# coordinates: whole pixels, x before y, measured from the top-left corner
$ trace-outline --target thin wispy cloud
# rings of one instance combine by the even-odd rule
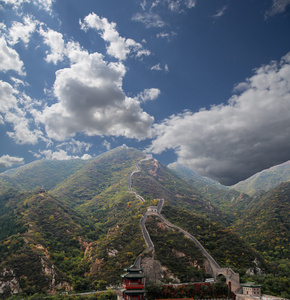
[[[272,7],[265,13],[265,17],[266,19],[275,15],[278,14],[285,12],[288,6],[289,8],[290,4],[290,0],[273,0],[272,3]]]
[[[155,13],[151,12],[147,12],[145,13],[139,13],[135,14],[132,18],[133,21],[135,21],[143,23],[146,28],[153,28],[151,27],[161,28],[165,26],[167,24],[162,20],[161,16]]]
[[[217,13],[213,15],[214,20],[216,20],[224,15],[227,9],[227,6],[224,6],[216,12]]]

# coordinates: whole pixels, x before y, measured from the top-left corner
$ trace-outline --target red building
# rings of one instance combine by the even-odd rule
[[[122,283],[123,288],[122,292],[123,296],[123,299],[128,300],[144,300],[145,289],[145,275],[143,274],[143,270],[134,265],[133,265],[128,268],[124,270],[128,272],[125,274],[121,276],[125,279],[123,279],[123,285]]]

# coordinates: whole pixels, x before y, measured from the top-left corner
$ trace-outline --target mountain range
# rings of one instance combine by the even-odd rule
[[[152,157],[141,162],[146,155],[138,150],[123,146],[86,161],[82,160],[55,161],[41,160],[0,174],[0,294],[3,299],[15,293],[26,295],[37,293],[53,293],[63,291],[99,290],[108,286],[120,284],[123,269],[131,265],[141,252],[141,265],[146,272],[147,279],[160,280],[164,282],[183,282],[202,281],[211,276],[204,257],[197,248],[178,232],[169,228],[157,217],[151,216],[147,219],[146,226],[154,245],[154,251],[144,252],[146,245],[142,235],[140,220],[149,206],[158,205],[158,199],[164,199],[163,216],[196,237],[221,267],[229,267],[239,273],[242,281],[255,280],[263,285],[264,292],[285,297],[290,294],[289,288],[277,288],[277,284],[290,277],[289,216],[290,185],[289,181],[290,167],[289,162],[264,171],[234,186],[226,187],[217,182],[199,175],[186,167],[176,164],[165,166]],[[141,202],[129,188],[130,176],[132,172],[132,190],[146,200]],[[139,161],[140,170],[135,168]],[[290,286],[289,278],[285,285]]]

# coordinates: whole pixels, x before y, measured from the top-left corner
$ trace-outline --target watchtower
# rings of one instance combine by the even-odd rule
[[[135,265],[133,265],[128,268],[124,270],[128,273],[126,273],[121,276],[125,279],[123,279],[123,283],[122,285],[123,289],[122,291],[123,297],[123,299],[128,300],[144,300],[145,288],[145,275],[143,274],[143,270]]]

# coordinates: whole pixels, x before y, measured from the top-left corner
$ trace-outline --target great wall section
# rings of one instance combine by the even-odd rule
[[[140,220],[140,224],[144,240],[147,246],[143,253],[152,251],[154,255],[154,245],[146,228],[145,224],[148,216],[156,216],[169,228],[173,228],[181,232],[188,238],[194,242],[199,248],[208,262],[209,265],[212,272],[212,275],[215,281],[222,275],[226,278],[226,282],[234,293],[237,293],[241,288],[239,274],[234,272],[231,268],[222,268],[200,243],[196,238],[186,231],[168,221],[164,217],[161,213],[164,203],[164,199],[158,199],[159,201],[158,206],[149,206],[146,212]],[[142,161],[153,159],[152,155],[146,155],[146,157],[140,160],[136,164],[136,170],[129,174],[129,182],[128,187],[130,193],[134,194],[137,199],[145,203],[145,199],[132,190],[132,176],[136,173],[141,171],[139,165]],[[140,267],[141,264],[141,254],[135,259],[135,264]]]

